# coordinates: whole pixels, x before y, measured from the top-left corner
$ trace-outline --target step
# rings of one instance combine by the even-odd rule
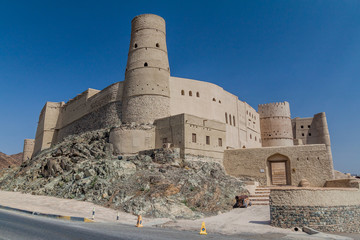
[[[262,202],[260,201],[265,202],[269,202],[269,199],[250,199],[250,201],[251,201]]]
[[[255,194],[268,194],[269,196],[270,192],[269,192],[255,191]]]
[[[265,195],[255,194],[256,195],[251,195],[249,196],[250,198],[255,197],[265,197],[269,198],[269,195]]]
[[[255,205],[271,205],[268,203],[257,203],[255,202],[251,204],[254,206]]]

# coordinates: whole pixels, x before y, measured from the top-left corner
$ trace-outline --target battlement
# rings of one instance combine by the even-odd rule
[[[258,107],[258,112],[260,116],[260,118],[275,117],[283,117],[290,118],[291,114],[290,113],[290,106],[288,102],[284,101],[285,102],[279,102],[263,104],[259,104]]]

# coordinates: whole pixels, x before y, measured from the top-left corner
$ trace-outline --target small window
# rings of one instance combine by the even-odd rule
[[[163,143],[167,143],[167,141],[168,143],[167,138],[163,138],[162,141]]]
[[[233,124],[235,127],[235,116],[233,116]]]
[[[232,125],[232,121],[231,114],[229,114],[229,121],[230,125]]]
[[[309,130],[311,127],[309,124],[308,126]]]
[[[218,144],[221,148],[222,144],[222,138],[218,138]]]
[[[156,47],[160,48],[158,47],[160,47],[159,43],[156,43]]]
[[[252,139],[252,134],[250,134],[250,139]]]
[[[255,138],[255,141],[257,141],[257,137],[255,136],[254,140]]]
[[[147,67],[148,65],[148,63],[146,61],[144,64],[144,67]]]
[[[214,98],[211,100],[216,102],[216,99]]]
[[[209,145],[210,145],[210,136],[206,136],[206,144]]]
[[[137,48],[138,46],[136,42],[134,45],[134,48]]]
[[[192,96],[192,91],[189,91],[189,96]]]
[[[181,90],[181,95],[185,95],[185,94],[184,90]]]
[[[311,136],[311,133],[308,133],[308,136]]]
[[[194,132],[192,135],[192,142],[195,143],[196,143],[196,134]]]
[[[228,122],[228,120],[227,113],[225,113],[225,118],[227,124]]]
[[[305,136],[303,132],[302,135],[303,136]]]
[[[301,124],[301,128],[304,128],[303,124],[302,126]]]
[[[218,102],[221,104],[221,103],[220,99]]]
[[[196,97],[200,97],[200,96],[199,92],[196,92]]]

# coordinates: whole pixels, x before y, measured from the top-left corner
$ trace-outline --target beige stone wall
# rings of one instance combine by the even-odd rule
[[[332,161],[332,155],[330,137],[326,116],[324,112],[313,115],[315,116],[311,118],[296,118],[292,119],[292,128],[293,134],[295,139],[299,139],[305,144],[325,144],[327,148],[329,155]]]
[[[210,120],[187,114],[180,114],[166,118],[160,119],[155,122],[156,128],[156,148],[160,148],[166,143],[170,143],[173,147],[181,149],[181,157],[184,158],[196,156],[199,156],[206,161],[210,159],[220,161],[222,158],[226,143],[226,127],[224,123]],[[195,134],[195,139],[193,138],[193,134]],[[208,143],[207,139],[208,136]]]
[[[348,188],[352,188],[356,187],[359,188],[360,180],[355,178],[348,178],[346,179],[339,179],[326,181],[325,186],[325,187]]]
[[[291,146],[287,147],[268,147],[248,149],[229,150],[225,150],[223,163],[227,173],[236,177],[244,176],[248,176],[260,182],[261,185],[271,185],[269,160],[273,161],[280,160],[288,161],[288,169],[289,185],[297,186],[301,180],[305,178],[310,182],[311,186],[315,186],[319,187],[324,185],[327,180],[333,179],[333,175],[332,162],[329,158],[327,151],[326,146],[322,144],[316,145]]]
[[[278,103],[260,104],[258,107],[260,118],[260,122],[262,142],[262,147],[279,146],[293,146],[293,137],[291,121],[290,114],[290,107],[288,102],[276,102]]]
[[[93,89],[89,89],[80,94],[75,98],[70,100],[65,104],[61,110],[60,121],[56,128],[60,129],[65,127],[73,122],[98,109],[112,102],[121,101],[122,99],[123,86],[123,82],[117,82],[107,87],[101,91]]]
[[[61,109],[64,104],[63,102],[56,103],[52,102],[47,102],[43,108],[39,117],[38,125],[36,133],[34,151],[34,156],[40,151],[44,149],[49,148],[56,140],[56,133],[57,135],[56,127],[58,123]]]
[[[226,124],[226,148],[240,148],[244,146],[248,148],[261,146],[259,116],[257,112],[250,106],[246,103],[239,100],[238,97],[226,91],[222,88],[216,85],[211,83],[188,79],[174,77],[170,77],[170,114],[173,116],[179,114],[184,113],[200,117],[201,118],[217,121]]]
[[[360,205],[360,190],[355,188],[342,188],[344,189],[334,188],[298,188],[294,189],[272,189],[270,195],[271,200],[271,204],[275,206],[337,206],[356,205]]]
[[[118,82],[109,86],[101,91],[93,89],[89,89],[78,95],[74,98],[69,100],[66,104],[63,102],[56,103],[50,102],[46,103],[40,114],[35,139],[34,154],[36,155],[40,151],[49,147],[70,134],[73,133],[67,129],[75,122],[86,118],[86,116],[111,103],[119,102],[122,100],[123,82]],[[81,123],[91,129],[93,122],[88,121]],[[74,134],[78,132],[73,132]],[[121,108],[120,113],[121,115]]]
[[[24,140],[23,155],[23,159],[21,160],[25,161],[29,159],[31,159],[32,155],[33,155],[35,143],[35,139],[26,139]]]
[[[146,129],[140,127],[136,129],[128,129],[120,127],[116,127],[111,130],[109,138],[109,142],[113,145],[115,154],[134,154],[145,150],[154,149],[155,147],[154,142],[155,144],[155,132],[154,128],[150,128]]]

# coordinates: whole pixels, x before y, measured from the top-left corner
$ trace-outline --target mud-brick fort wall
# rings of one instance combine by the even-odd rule
[[[305,189],[300,188],[296,189],[272,189],[270,195],[270,207],[271,225],[276,227],[289,228],[307,226],[320,231],[337,232],[360,232],[360,192],[359,188],[345,188],[341,189],[337,188],[309,188]]]
[[[170,77],[170,112],[172,116],[184,113],[206,119],[217,121],[226,124],[226,143],[224,143],[225,147],[232,149],[246,147],[246,148],[261,147],[260,124],[259,114],[249,105],[245,102],[239,100],[238,97],[226,91],[218,85],[206,82],[194,80],[175,77]]]
[[[330,159],[332,159],[331,145],[330,138],[326,116],[324,112],[313,115],[315,116],[311,118],[299,118],[299,117],[292,119],[292,128],[294,139],[298,140],[300,139],[303,144],[325,144],[327,148]]]
[[[66,104],[63,102],[57,103],[51,102],[47,102],[41,112],[39,118],[35,141],[34,152],[35,156],[40,151],[47,148],[60,141],[67,136],[74,134],[78,134],[83,132],[121,124],[121,105],[123,85],[122,81],[113,84],[101,91],[93,89],[89,89],[70,100]]]
[[[276,147],[257,148],[247,149],[225,150],[223,164],[227,173],[236,177],[247,176],[256,180],[262,185],[271,185],[271,162],[282,161],[286,162],[287,185],[298,186],[302,179],[306,179],[310,182],[310,186],[323,187],[326,181],[333,178],[332,162],[329,158],[325,144],[318,144],[316,145],[304,145],[298,146]]]

